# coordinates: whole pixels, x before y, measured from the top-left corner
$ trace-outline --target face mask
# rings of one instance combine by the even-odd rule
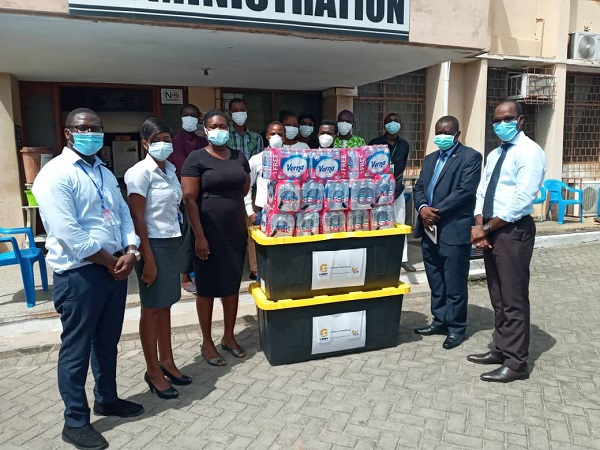
[[[386,131],[391,134],[395,134],[400,131],[401,127],[401,125],[399,122],[393,121],[388,123],[385,126]]]
[[[314,130],[314,128],[313,126],[305,125],[300,125],[299,130],[301,135],[306,138],[312,134]]]
[[[173,152],[173,148],[172,143],[168,142],[154,142],[149,145],[148,152],[155,160],[162,161],[166,160]]]
[[[223,146],[228,142],[229,138],[229,130],[215,129],[206,131],[208,141],[212,144],[216,146]]]
[[[342,136],[348,135],[351,131],[353,126],[353,124],[346,122],[338,122],[338,126],[339,134]]]
[[[285,126],[285,134],[286,138],[292,140],[296,138],[298,134],[299,130],[298,127],[290,126]]]
[[[192,132],[196,131],[199,120],[198,118],[191,116],[185,116],[181,118],[182,122],[182,127],[185,131]]]
[[[90,156],[95,154],[102,148],[103,144],[104,133],[96,133],[90,132],[88,133],[76,133],[72,134],[73,138],[73,146],[77,152],[87,156]]]
[[[269,138],[269,147],[272,148],[282,148],[283,146],[283,140],[281,136],[277,135],[274,135]]]
[[[246,123],[247,119],[247,112],[234,112],[231,114],[233,122],[239,126],[243,126]]]
[[[329,148],[332,144],[334,140],[333,136],[327,134],[323,134],[318,137],[320,147],[323,148]]]
[[[510,122],[501,122],[493,125],[494,131],[498,138],[504,142],[507,142],[513,139],[518,133],[517,124],[519,123],[515,120]]]
[[[441,151],[445,151],[447,150],[454,145],[454,135],[438,134],[440,135],[435,135],[434,139],[434,143]]]

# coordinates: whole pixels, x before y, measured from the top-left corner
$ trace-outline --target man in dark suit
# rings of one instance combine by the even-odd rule
[[[415,329],[415,333],[426,336],[439,334],[448,335],[442,346],[446,349],[453,349],[462,343],[466,329],[468,292],[467,285],[471,244],[470,236],[477,189],[481,175],[482,155],[473,149],[462,145],[458,140],[460,133],[458,120],[452,116],[444,116],[436,122],[434,142],[440,149],[425,157],[420,175],[413,192],[415,204],[419,212],[419,219],[415,231],[415,237],[422,237],[422,252],[427,277],[431,292],[431,309],[433,317],[432,324],[426,327]]]

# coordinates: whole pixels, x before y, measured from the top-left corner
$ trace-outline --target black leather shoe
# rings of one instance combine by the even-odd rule
[[[525,379],[529,378],[529,372],[526,370],[520,371],[516,371],[505,366],[499,368],[490,372],[485,373],[480,376],[480,380],[488,382],[495,382],[506,383],[518,380]]]
[[[447,329],[444,327],[443,327],[431,325],[422,328],[418,328],[414,329],[415,334],[426,336],[437,335],[447,335]]]
[[[489,352],[481,354],[472,354],[467,356],[467,360],[474,363],[479,364],[504,364],[504,359],[494,355],[490,350]]]
[[[452,349],[458,347],[464,340],[464,336],[465,335],[461,334],[449,333],[443,344],[443,348],[446,349]]]
[[[405,271],[410,272],[416,272],[416,268],[413,266],[408,262],[404,262],[400,264],[402,265],[401,266]]]
[[[116,402],[104,405],[94,401],[94,406],[93,410],[96,415],[124,417],[123,418],[139,416],[144,412],[143,406],[139,404],[124,400],[118,399]]]
[[[93,428],[91,424],[88,424],[82,427],[70,427],[65,425],[62,432],[62,440],[73,445],[78,449],[95,450],[99,450],[108,448],[108,443],[102,435]]]
[[[169,378],[174,385],[183,386],[188,385],[192,383],[192,378],[188,376],[182,374],[182,376],[181,377],[177,377],[172,374],[166,369],[162,366],[160,366],[162,371],[165,376]]]

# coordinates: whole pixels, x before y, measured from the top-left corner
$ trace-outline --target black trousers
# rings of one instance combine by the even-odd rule
[[[59,274],[54,273],[53,297],[56,310],[60,314],[63,330],[61,337],[62,342],[58,360],[58,387],[66,408],[64,415],[66,426],[80,427],[90,423],[90,412],[85,390],[85,386],[90,360],[95,383],[94,392],[95,400],[102,404],[109,404],[117,400],[116,378],[117,345],[121,335],[127,290],[127,281],[116,281],[103,266],[91,264]]]
[[[489,294],[495,314],[495,326],[492,353],[504,360],[504,365],[514,370],[521,371],[526,369],[529,354],[530,332],[530,304],[529,297],[530,263],[534,247],[536,227],[532,218],[528,215],[513,224],[509,224],[490,234],[489,239],[493,249],[484,251],[484,258]]]
[[[431,311],[434,319],[431,325],[446,327],[450,333],[459,334],[465,334],[467,323],[468,293],[468,277],[471,245],[449,245],[442,243],[434,244],[426,235],[422,240],[422,246],[423,260],[428,281],[431,291]]]

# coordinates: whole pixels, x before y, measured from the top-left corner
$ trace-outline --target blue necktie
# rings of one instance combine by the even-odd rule
[[[427,190],[428,205],[433,206],[433,192],[436,184],[445,162],[448,157],[448,153],[440,151],[440,155],[436,164],[432,178]]]
[[[508,143],[501,144],[502,153],[495,166],[486,190],[482,211],[484,221],[488,221],[493,218],[493,213],[494,199],[496,190],[500,175],[502,165],[505,159],[508,149],[514,144]]]

